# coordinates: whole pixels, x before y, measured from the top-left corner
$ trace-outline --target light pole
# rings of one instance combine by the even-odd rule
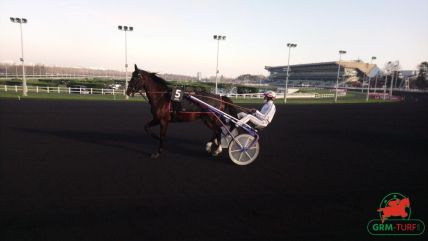
[[[347,52],[344,50],[339,50],[339,61],[338,66],[337,79],[336,83],[335,96],[335,102],[337,102],[338,90],[339,78],[340,70],[341,60],[341,56],[342,54],[346,54]]]
[[[289,66],[290,60],[290,56],[291,48],[293,48],[297,47],[297,44],[291,43],[287,43],[287,47],[289,48],[288,55],[288,61],[287,68],[286,79],[285,86],[284,99],[284,103],[288,102],[287,101],[288,89],[288,87],[289,72],[290,64]]]
[[[125,33],[125,91],[126,91],[128,87],[127,72],[128,65],[127,60],[127,32],[129,31],[133,31],[133,27],[131,26],[123,26],[119,25],[118,28],[118,30],[126,32]],[[128,99],[130,98],[125,94],[125,98]]]
[[[376,95],[377,91],[377,84],[379,73],[378,71],[376,74],[374,89],[374,92]]]
[[[23,86],[22,88],[23,92],[23,96],[27,96],[28,91],[27,86],[25,74],[24,57],[23,43],[23,39],[22,24],[24,24],[28,22],[26,18],[16,18],[10,17],[10,21],[14,23],[19,23],[20,27],[21,39],[21,56],[20,60],[22,63],[22,71],[23,75],[22,76]]]
[[[369,76],[367,91],[366,101],[370,100],[369,99],[369,93],[371,80],[371,76]],[[372,64],[373,60],[376,60],[376,58],[377,57],[373,56],[372,55],[370,65]]]
[[[394,76],[396,73],[396,64],[391,62],[391,78],[389,98],[390,100],[392,99],[393,89],[394,80]]]
[[[219,52],[219,44],[220,40],[225,40],[226,38],[226,36],[218,35],[213,35],[213,39],[216,40],[217,40],[218,44],[217,45],[217,60],[216,69],[215,86],[215,94],[218,94],[218,75],[219,71],[218,68]]]
[[[395,62],[394,68],[395,72],[395,78],[394,85],[395,87],[393,88],[397,88],[398,81],[399,71],[399,62],[398,60],[396,61]]]

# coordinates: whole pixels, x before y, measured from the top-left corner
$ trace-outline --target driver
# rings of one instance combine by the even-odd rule
[[[274,101],[276,97],[276,93],[272,91],[267,91],[263,94],[264,96],[264,100],[265,104],[262,107],[260,111],[253,109],[249,112],[252,114],[250,114],[243,112],[238,113],[239,122],[240,124],[249,122],[249,121],[254,124],[257,128],[263,128],[267,126],[272,120],[276,111],[276,108],[273,102]]]

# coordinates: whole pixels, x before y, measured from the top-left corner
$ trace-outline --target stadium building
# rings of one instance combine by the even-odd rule
[[[335,86],[339,64],[338,60],[333,62],[327,62],[304,64],[294,65],[290,65],[289,76],[289,85],[294,86]],[[340,61],[340,71],[339,86],[350,85],[361,85],[362,81],[369,77],[373,77],[381,70],[374,64],[365,63],[359,60],[355,61]],[[265,69],[270,72],[269,78],[270,84],[281,85],[285,83],[287,72],[287,66],[265,66]]]

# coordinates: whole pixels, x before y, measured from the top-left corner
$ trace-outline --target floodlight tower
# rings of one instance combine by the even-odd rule
[[[127,32],[129,31],[133,31],[133,27],[131,26],[125,26],[119,25],[118,28],[118,30],[126,32],[125,33],[125,91],[127,90],[128,86],[128,80],[127,70],[128,66],[127,59]],[[125,98],[128,99],[130,98],[125,94]]]
[[[288,61],[287,68],[286,79],[285,86],[284,99],[284,103],[288,102],[287,101],[288,87],[289,72],[290,66],[290,56],[291,48],[293,48],[297,47],[297,44],[291,43],[287,43],[287,47],[289,48],[288,55]]]
[[[391,63],[392,69],[391,77],[390,94],[389,93],[390,99],[391,99],[393,95],[393,91],[394,79],[395,76],[395,83],[397,82],[398,72],[399,62],[397,61],[395,61]]]
[[[383,99],[385,100],[386,98],[387,81],[388,79],[388,73],[385,73],[385,80],[383,94]],[[390,61],[388,61],[386,67],[385,72],[388,72],[386,71],[390,72],[390,66],[392,62]],[[392,80],[392,74],[391,76],[391,82]]]
[[[339,50],[339,61],[338,68],[337,79],[336,83],[335,96],[335,102],[337,102],[338,90],[339,77],[340,71],[341,60],[341,56],[342,54],[346,54],[347,52],[344,50]]]
[[[20,25],[21,41],[21,56],[20,60],[22,63],[22,74],[23,72],[22,79],[22,86],[23,96],[27,96],[28,91],[27,86],[25,74],[24,58],[23,39],[22,24],[26,24],[28,22],[26,18],[18,18],[10,17],[10,21],[14,23],[18,23]]]
[[[369,99],[370,84],[371,82],[371,76],[369,76],[367,91],[366,100],[367,102]],[[370,65],[372,64],[373,60],[376,60],[376,58],[377,57],[373,56],[372,55]]]
[[[220,40],[225,40],[226,38],[226,36],[219,35],[215,35],[214,34],[213,39],[218,41],[217,50],[217,60],[216,69],[215,86],[215,94],[218,94],[218,75],[219,71],[218,68],[219,52],[219,44]]]

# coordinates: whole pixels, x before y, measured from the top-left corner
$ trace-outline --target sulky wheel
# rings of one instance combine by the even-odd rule
[[[229,147],[229,156],[230,158],[235,164],[240,165],[247,165],[254,161],[257,157],[259,153],[259,145],[258,141],[254,143],[253,142],[255,138],[252,136],[248,134],[241,134],[237,136],[236,135],[235,140],[231,140]]]

